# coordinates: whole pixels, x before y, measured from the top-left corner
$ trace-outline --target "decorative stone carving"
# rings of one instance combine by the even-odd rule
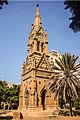
[[[36,9],[36,14],[33,26],[32,27],[31,33],[29,34],[28,41],[28,53],[25,64],[23,64],[22,74],[22,78],[21,89],[19,101],[19,108],[29,110],[42,110],[46,109],[46,110],[50,108],[54,109],[50,106],[54,106],[53,97],[53,93],[48,94],[48,92],[46,88],[46,85],[49,80],[51,75],[53,72],[51,70],[51,66],[49,60],[48,47],[48,43],[47,34],[45,33],[41,23],[40,18],[38,7]],[[36,29],[39,28],[41,29]],[[25,83],[25,87],[24,85]],[[50,96],[52,97],[49,97]]]

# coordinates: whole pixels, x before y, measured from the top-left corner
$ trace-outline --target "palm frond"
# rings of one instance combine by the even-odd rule
[[[66,54],[61,54],[61,56],[57,59],[55,61],[56,64],[54,64],[53,69],[54,72],[53,75],[52,74],[49,84],[50,82],[49,87],[49,89],[53,91],[55,94],[54,98],[57,99],[59,99],[60,95],[64,100],[66,102],[67,97],[71,97],[73,99],[78,98],[78,93],[77,89],[79,89],[80,91],[80,82],[78,77],[80,74],[79,75],[80,68],[80,64],[76,64],[76,62],[78,58],[79,57],[74,56],[76,55],[72,55],[69,53],[64,53]]]
[[[60,63],[62,62],[58,61],[61,59],[57,60],[58,59],[55,59],[55,63],[60,67],[60,69],[64,71],[64,66]]]

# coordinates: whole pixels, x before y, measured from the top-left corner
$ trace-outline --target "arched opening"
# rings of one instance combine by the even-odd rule
[[[37,97],[37,102],[36,100],[37,104],[37,108],[38,107],[38,103],[39,99],[38,98],[38,94],[36,95]]]
[[[32,43],[31,46],[31,54],[33,51],[33,47],[34,43]]]
[[[43,109],[44,111],[46,109],[46,105],[45,107],[46,103],[46,90],[43,90],[42,92],[41,101]]]
[[[41,47],[41,52],[43,52],[43,46],[44,44],[42,42]]]
[[[40,41],[37,41],[37,51],[39,51]]]

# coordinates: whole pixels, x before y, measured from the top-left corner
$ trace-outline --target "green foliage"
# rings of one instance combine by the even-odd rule
[[[6,0],[0,0],[0,8],[1,10],[4,4],[8,5],[8,1]]]
[[[75,100],[74,102],[74,106],[76,110],[80,110],[80,100]]]
[[[74,106],[76,110],[80,110],[80,91],[79,93],[79,98],[75,100],[74,101]]]
[[[53,69],[54,72],[49,83],[49,89],[53,91],[54,92],[55,92],[54,100],[55,99],[57,99],[59,102],[60,98],[62,101],[63,99],[66,104],[67,100],[68,100],[70,105],[70,111],[71,109],[72,102],[74,99],[78,99],[79,93],[78,93],[80,89],[80,82],[79,80],[80,74],[78,74],[80,69],[80,64],[76,64],[76,62],[78,58],[79,57],[74,56],[76,55],[72,55],[69,53],[64,53],[66,54],[61,54],[61,56],[59,56],[59,58],[55,60],[55,63],[57,64],[54,64]],[[72,116],[72,113],[71,114]]]
[[[69,9],[72,14],[72,17],[68,19],[72,20],[71,21],[70,26],[69,24],[69,28],[71,28],[74,32],[78,32],[79,31],[80,33],[80,1],[76,0],[70,1],[72,0],[65,0],[64,5],[66,6],[65,9]]]
[[[13,84],[13,87],[8,88],[10,87],[7,86],[7,82],[5,81],[0,80],[0,102],[4,101],[2,102],[8,102],[12,104],[13,103],[18,103],[19,101],[19,97],[20,85]]]
[[[57,98],[58,100],[60,96],[64,99],[65,103],[68,98],[69,97],[71,97],[73,99],[78,98],[78,90],[76,89],[80,89],[80,84],[78,76],[77,78],[78,70],[80,68],[80,64],[76,64],[76,62],[78,58],[79,57],[74,56],[76,55],[72,55],[69,53],[64,53],[66,54],[61,54],[61,56],[57,59],[55,61],[56,63],[53,67],[54,72],[55,70],[54,74],[53,74],[51,79],[49,88],[54,92],[55,92],[55,99]]]
[[[12,98],[11,96],[10,102],[13,103],[18,103],[19,101],[19,97],[17,96],[13,96]]]
[[[0,82],[0,103],[3,99],[2,97],[3,93],[3,85],[1,79]]]

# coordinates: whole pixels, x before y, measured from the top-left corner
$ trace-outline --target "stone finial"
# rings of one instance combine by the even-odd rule
[[[38,7],[39,7],[39,4],[35,5]]]

